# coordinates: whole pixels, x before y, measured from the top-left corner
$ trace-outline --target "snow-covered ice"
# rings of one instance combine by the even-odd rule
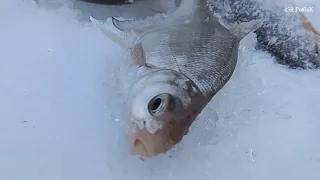
[[[0,180],[144,180],[157,179],[192,180],[196,179],[207,180],[282,180],[286,179],[295,180],[320,180],[320,83],[320,71],[304,71],[290,70],[275,63],[270,55],[264,52],[255,51],[253,47],[253,35],[249,36],[241,43],[238,66],[233,77],[206,108],[191,128],[187,136],[176,147],[166,154],[143,161],[129,154],[125,142],[125,128],[127,115],[123,90],[119,87],[128,80],[120,70],[123,64],[123,51],[89,23],[77,20],[77,13],[66,8],[52,10],[35,5],[29,1],[11,0],[1,0],[0,5],[0,171]],[[319,12],[309,15],[316,17]]]

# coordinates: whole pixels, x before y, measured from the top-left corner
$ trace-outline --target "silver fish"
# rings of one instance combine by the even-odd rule
[[[149,157],[166,152],[179,142],[186,133],[193,122],[204,108],[229,80],[233,73],[237,63],[239,44],[243,37],[257,28],[261,22],[255,21],[240,24],[230,29],[226,28],[219,23],[208,6],[206,0],[184,0],[176,10],[168,14],[161,14],[141,20],[126,20],[122,21],[112,18],[112,23],[119,32],[135,39],[129,41],[123,39],[108,26],[91,17],[92,22],[110,38],[129,52],[128,56],[142,71],[138,74],[138,78],[130,87],[128,100],[130,117],[128,125],[128,141],[131,153],[145,157]]]
[[[293,4],[282,5],[273,5],[269,4],[265,1],[249,0],[210,0],[213,10],[225,24],[231,24],[244,22],[259,19],[265,22],[254,32],[257,37],[257,49],[265,50],[275,57],[275,58],[278,63],[294,69],[320,69],[320,33],[315,29],[310,21],[306,18],[302,12],[296,12],[294,11],[290,12],[290,7],[300,7]]]
[[[254,32],[257,37],[257,49],[270,53],[278,63],[294,69],[320,69],[320,31],[313,27],[312,23],[306,18],[302,12],[298,12],[294,7],[300,7],[293,4],[289,4],[282,2],[283,5],[272,3],[272,5],[266,1],[252,0],[209,0],[211,6],[212,6],[215,17],[219,18],[225,25],[250,21],[254,19],[259,19],[265,22]],[[170,11],[180,6],[181,0],[141,0],[133,3],[146,6],[133,14],[139,14],[144,9],[154,10],[154,13]],[[310,5],[308,9],[298,10],[301,11],[318,11]]]

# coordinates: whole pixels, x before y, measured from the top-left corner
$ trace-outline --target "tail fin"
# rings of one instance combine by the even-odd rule
[[[231,33],[236,35],[240,40],[242,39],[250,33],[252,32],[261,26],[263,22],[262,20],[252,20],[248,22],[243,22],[234,26],[230,30]]]

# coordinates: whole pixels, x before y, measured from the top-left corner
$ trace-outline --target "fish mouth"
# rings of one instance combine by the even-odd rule
[[[127,133],[127,140],[131,154],[140,156],[145,158],[149,158],[156,155],[165,153],[182,140],[183,136],[187,134],[189,128],[200,112],[194,112],[184,118],[177,120],[172,119],[164,123],[163,123],[162,127],[153,133],[149,132],[146,128],[139,129],[138,127],[133,125],[135,123],[132,121],[130,121],[129,126]]]
[[[136,155],[138,155],[144,158],[148,158],[166,152],[171,148],[178,142],[177,139],[180,135],[182,133],[179,128],[175,128],[177,127],[172,124],[172,121],[165,123],[163,123],[162,127],[158,129],[154,132],[150,132],[147,128],[143,128],[141,129],[136,126],[134,126],[134,122],[130,121],[129,126],[127,133],[127,140],[130,150],[131,154]]]
[[[133,133],[128,133],[128,141],[131,153],[135,155],[139,155],[145,158],[148,158],[167,151],[168,149],[174,145],[167,133],[162,130],[161,129],[156,132],[152,134],[148,131],[145,129],[140,129]]]
[[[171,139],[169,135],[169,133],[162,129],[161,129],[157,131],[153,134],[148,131],[145,129],[139,129],[134,132],[129,132],[127,135],[129,145],[131,153],[135,155],[138,155],[142,157],[147,158],[163,153],[164,153],[169,149],[175,144]]]

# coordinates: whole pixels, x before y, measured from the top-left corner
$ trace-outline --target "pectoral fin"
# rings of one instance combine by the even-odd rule
[[[135,65],[141,66],[145,66],[146,64],[146,60],[145,53],[144,51],[141,43],[139,43],[133,47],[131,51],[131,55],[132,63]]]

